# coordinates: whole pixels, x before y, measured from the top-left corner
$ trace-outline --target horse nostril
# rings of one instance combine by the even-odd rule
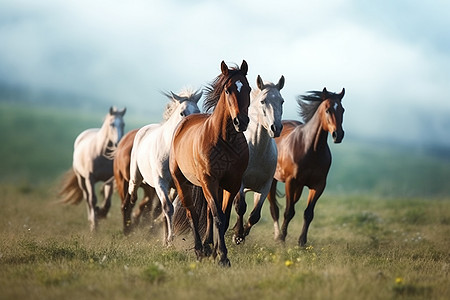
[[[239,125],[239,120],[237,117],[233,119],[233,124],[237,126]]]
[[[274,132],[276,132],[276,127],[273,123],[271,126],[271,130]]]
[[[333,139],[336,139],[337,137],[337,132],[335,131],[333,131],[332,135]]]

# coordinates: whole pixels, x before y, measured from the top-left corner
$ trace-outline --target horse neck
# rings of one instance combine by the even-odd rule
[[[313,151],[317,151],[324,148],[327,144],[328,131],[324,130],[321,120],[320,115],[319,108],[314,115],[303,127],[305,134],[305,142],[306,140],[305,146],[309,149],[313,149]]]
[[[236,132],[232,124],[231,115],[230,115],[223,96],[221,96],[214,110],[209,119],[211,127],[210,132],[215,143],[219,138],[219,137],[226,141],[233,138]]]
[[[171,117],[170,117],[163,123],[162,123],[160,128],[163,132],[166,137],[168,137],[164,139],[169,143],[171,142],[173,132],[178,124],[183,118],[178,111],[174,111],[174,112]]]
[[[248,127],[245,133],[245,135],[248,141],[258,147],[264,148],[270,143],[272,138],[269,135],[266,128],[261,123],[262,116],[260,115],[260,111],[256,104],[249,107],[249,114],[250,122]]]
[[[114,147],[115,143],[112,139],[109,122],[110,121],[106,120],[105,121],[100,129],[97,133],[96,135],[97,145],[97,150],[99,154],[107,157],[111,156],[108,153],[114,152]]]

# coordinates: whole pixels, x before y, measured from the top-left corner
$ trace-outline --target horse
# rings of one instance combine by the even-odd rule
[[[311,91],[306,95],[301,96],[296,99],[300,109],[300,116],[304,119],[304,124],[297,121],[283,121],[283,130],[279,138],[275,138],[278,151],[277,165],[268,199],[270,204],[270,211],[274,222],[275,240],[285,241],[288,225],[295,213],[294,206],[299,199],[305,186],[309,188],[307,204],[304,214],[304,224],[298,242],[299,246],[304,247],[307,241],[307,235],[310,224],[314,216],[314,208],[326,185],[326,181],[332,160],[331,152],[327,141],[329,132],[335,144],[339,144],[343,140],[344,132],[342,125],[344,110],[342,102],[345,92],[345,88],[339,93],[328,92],[325,87],[322,91]],[[278,222],[279,216],[279,210],[276,200],[276,186],[278,181],[285,183],[286,206],[284,214],[284,220],[280,231]]]
[[[162,209],[166,219],[164,244],[167,245],[173,240],[172,219],[173,211],[173,206],[169,196],[169,190],[172,185],[172,178],[169,169],[169,154],[173,132],[180,121],[187,116],[191,114],[200,112],[197,104],[203,94],[199,91],[194,92],[189,90],[184,90],[178,95],[173,93],[169,94],[165,94],[170,100],[164,113],[164,121],[160,124],[149,124],[139,129],[134,139],[131,152],[130,167],[130,176],[128,190],[124,203],[124,226],[127,226],[126,220],[128,214],[131,210],[130,204],[136,202],[137,196],[137,190],[142,183],[149,185],[155,189],[162,206]]]
[[[203,244],[198,230],[199,218],[193,204],[206,201],[217,235],[214,254],[219,254],[219,264],[223,266],[230,266],[225,243],[225,232],[228,225],[224,211],[229,211],[233,200],[240,188],[243,174],[247,166],[249,155],[248,146],[243,132],[247,129],[249,121],[248,110],[250,103],[250,93],[251,89],[246,77],[249,68],[245,59],[240,66],[229,69],[225,62],[221,61],[221,74],[217,76],[207,89],[203,108],[207,112],[213,109],[212,113],[206,113],[187,116],[178,126],[174,133],[170,155],[170,169],[178,194],[179,199],[187,211],[187,216],[190,222],[194,237],[194,247],[196,255],[199,260],[208,252],[206,244],[212,237],[212,232],[205,234],[205,240]],[[202,193],[192,193],[192,186],[195,186],[194,191],[201,187]],[[198,201],[192,196],[201,196],[204,200]]]
[[[137,226],[142,215],[148,220],[155,219],[161,212],[161,208],[159,204],[159,198],[156,204],[152,202],[155,200],[156,192],[154,188],[146,184],[140,184],[144,192],[144,196],[139,206],[138,210],[134,213],[132,219],[132,210],[135,204],[130,202],[126,203],[125,199],[128,191],[130,176],[130,167],[131,153],[134,139],[139,129],[134,129],[125,134],[119,143],[116,151],[113,166],[117,192],[121,200],[121,208],[123,216],[123,231],[125,235],[129,234],[133,227]],[[150,214],[152,214],[152,218],[150,218]]]
[[[94,128],[88,129],[79,134],[76,139],[74,145],[72,170],[67,172],[62,184],[62,188],[59,194],[63,197],[61,203],[78,204],[84,199],[87,201],[88,215],[88,219],[90,222],[90,230],[95,231],[98,224],[98,218],[105,218],[109,210],[111,203],[111,198],[113,191],[113,156],[118,143],[122,137],[124,132],[124,122],[123,117],[127,109],[118,110],[114,107],[111,107],[103,122],[101,128]],[[105,182],[102,189],[104,198],[103,204],[100,209],[97,205],[97,198],[95,192],[95,184],[99,181]]]
[[[277,150],[274,138],[279,136],[283,127],[281,120],[284,100],[280,93],[285,81],[284,76],[281,77],[277,84],[269,82],[264,83],[258,74],[257,81],[257,89],[252,90],[251,97],[251,103],[249,109],[250,122],[248,127],[244,134],[246,138],[249,148],[249,160],[247,168],[243,176],[241,188],[235,200],[235,208],[238,216],[234,229],[234,234],[233,239],[237,245],[244,241],[253,225],[257,223],[260,219],[262,206],[270,190],[277,163]],[[246,209],[245,192],[254,191],[254,207],[244,228],[243,219]]]

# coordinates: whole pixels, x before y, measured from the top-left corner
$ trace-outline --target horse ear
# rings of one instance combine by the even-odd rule
[[[228,76],[228,67],[224,61],[222,61],[221,64],[221,71],[224,76]]]
[[[241,68],[240,68],[242,72],[246,75],[247,75],[248,69],[248,65],[246,61],[244,59],[241,65]]]
[[[344,96],[345,94],[345,89],[344,87],[339,95],[340,97],[340,99],[341,101]]]
[[[179,96],[171,91],[172,99],[178,102],[182,102],[183,98]]]
[[[113,115],[112,114],[114,113],[115,109],[114,105],[113,107],[112,105],[109,110],[109,114]]]
[[[325,100],[328,98],[328,92],[326,88],[327,87],[324,87],[322,93],[322,99]]]
[[[278,90],[280,90],[284,87],[285,79],[283,75],[282,75],[277,85]]]
[[[264,84],[262,79],[259,74],[257,77],[257,87],[261,90],[265,89],[264,88]]]
[[[124,115],[125,114],[127,109],[126,108],[125,106],[120,113],[123,117]]]
[[[194,94],[193,99],[192,101],[196,103],[198,103],[198,102],[202,96],[202,91],[200,90],[196,90],[198,91]]]

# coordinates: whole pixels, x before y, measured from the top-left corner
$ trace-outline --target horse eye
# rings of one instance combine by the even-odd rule
[[[229,93],[229,90],[227,89],[226,88],[225,92],[228,96]]]
[[[261,100],[261,104],[265,104],[266,103],[265,100]]]
[[[180,116],[184,117],[185,114],[182,112],[180,112]]]

